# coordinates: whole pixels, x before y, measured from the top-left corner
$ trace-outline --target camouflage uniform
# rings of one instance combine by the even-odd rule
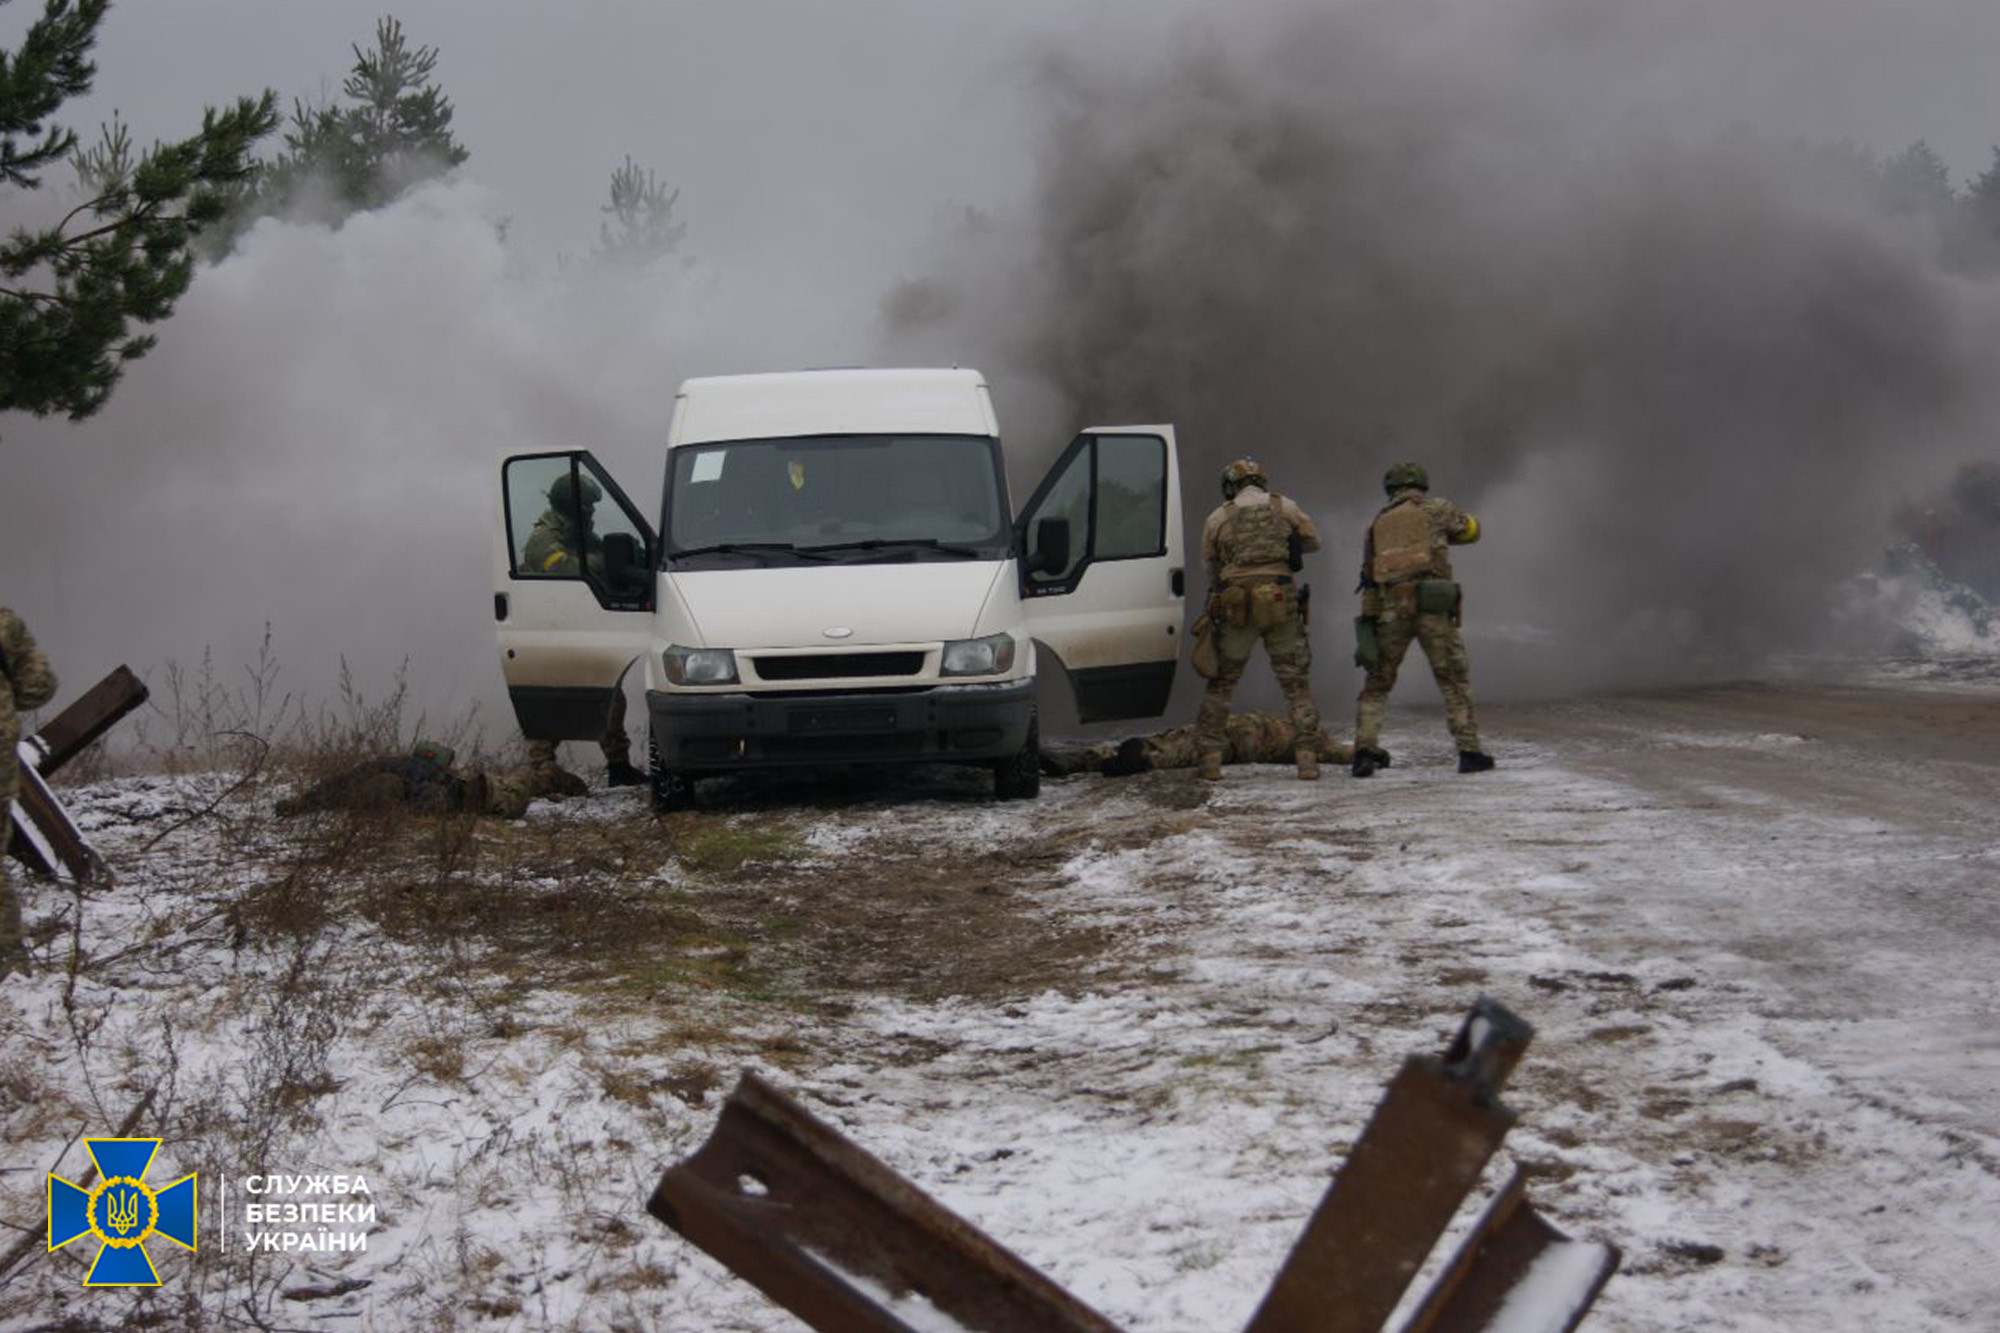
[[[582,780],[561,770],[531,763],[503,772],[476,770],[461,774],[450,767],[452,752],[446,747],[420,742],[410,755],[385,757],[363,762],[319,782],[303,792],[276,803],[276,814],[287,816],[328,809],[385,810],[398,807],[429,814],[464,812],[518,819],[536,798],[582,794],[586,789]]]
[[[1209,609],[1219,670],[1207,683],[1194,728],[1200,752],[1215,753],[1226,749],[1230,700],[1257,643],[1263,641],[1286,702],[1294,735],[1318,735],[1322,724],[1310,691],[1310,649],[1289,566],[1284,560],[1246,558],[1243,531],[1249,511],[1267,509],[1298,534],[1303,552],[1319,551],[1322,542],[1312,521],[1293,501],[1248,484],[1207,517],[1202,536],[1202,553],[1210,586]],[[1231,599],[1241,607],[1241,623],[1224,608]]]
[[[575,576],[583,572],[576,553],[580,549],[592,573],[602,575],[602,540],[588,532],[578,541],[575,523],[552,506],[536,522],[523,548],[522,568],[531,572]],[[630,742],[626,730],[627,703],[622,688],[614,690],[602,733],[596,738],[607,767],[615,772],[630,768]],[[541,779],[546,782],[561,781],[554,775],[570,776],[560,766],[557,755],[558,742],[530,739],[527,743],[529,765],[554,771]]]
[[[1102,772],[1115,777],[1144,771],[1196,767],[1203,752],[1195,726],[1189,725],[1142,737],[1098,744],[1070,754],[1049,750],[1050,765],[1058,774],[1079,771]],[[1224,764],[1292,764],[1298,747],[1294,728],[1287,719],[1263,712],[1231,714],[1225,722]],[[1352,747],[1318,732],[1312,743],[1320,761],[1347,764],[1353,759]]]
[[[1376,579],[1375,526],[1371,524],[1362,573],[1362,616],[1374,621],[1378,658],[1368,672],[1358,699],[1355,748],[1376,749],[1401,662],[1413,640],[1422,646],[1445,702],[1448,727],[1462,754],[1480,753],[1480,741],[1469,687],[1470,663],[1460,630],[1460,597],[1455,597],[1450,611],[1419,611],[1417,601],[1419,581],[1453,579],[1447,547],[1477,540],[1480,531],[1476,521],[1450,501],[1411,486],[1393,491],[1375,524],[1403,505],[1418,505],[1429,526],[1430,559],[1426,570],[1383,582]]]
[[[17,747],[20,736],[19,712],[38,708],[52,700],[58,684],[49,664],[20,618],[12,610],[0,605],[0,978],[15,970],[25,973],[28,967],[19,900],[9,881],[7,848],[12,838],[11,806],[19,789]]]

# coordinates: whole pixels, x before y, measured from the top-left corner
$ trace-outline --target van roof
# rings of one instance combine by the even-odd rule
[[[946,369],[834,369],[690,378],[681,385],[669,437],[669,446],[726,440],[833,434],[913,433],[998,435],[984,377],[976,369]]]

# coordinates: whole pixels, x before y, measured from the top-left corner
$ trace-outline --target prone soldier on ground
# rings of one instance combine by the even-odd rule
[[[602,578],[604,571],[603,541],[593,527],[593,513],[604,492],[596,480],[573,469],[557,477],[547,492],[549,507],[536,521],[523,547],[523,565],[528,569],[543,574],[578,575],[587,569]],[[634,786],[644,782],[644,775],[630,762],[630,741],[625,729],[626,702],[622,688],[613,691],[610,707],[597,743],[606,763],[607,784],[613,787]],[[554,774],[567,774],[559,765],[556,741],[531,739],[527,743],[530,765],[553,771],[544,780],[555,782]]]
[[[9,880],[7,849],[12,836],[11,808],[20,782],[17,749],[20,736],[20,713],[41,707],[54,697],[58,684],[49,663],[18,614],[0,605],[0,979],[17,970],[25,976],[29,970],[19,898]]]
[[[1065,776],[1092,771],[1108,777],[1128,776],[1149,771],[1191,768],[1200,764],[1202,753],[1195,725],[1186,725],[1150,735],[1083,746],[1043,748],[1041,759],[1044,772],[1052,776]],[[1260,711],[1229,715],[1225,727],[1226,744],[1220,761],[1224,764],[1294,764],[1299,746],[1290,720]],[[1319,732],[1311,743],[1320,763],[1351,764],[1353,747]]]
[[[563,770],[530,762],[508,771],[470,770],[462,772],[453,768],[454,750],[437,742],[418,740],[408,755],[383,756],[358,763],[276,803],[275,812],[284,817],[331,809],[384,811],[399,808],[426,814],[464,813],[510,819],[520,818],[533,800],[583,794],[588,789],[581,779]]]
[[[1481,747],[1469,685],[1470,663],[1461,632],[1462,591],[1453,574],[1447,548],[1476,542],[1481,532],[1476,519],[1445,498],[1430,495],[1427,471],[1421,464],[1404,462],[1390,467],[1383,478],[1388,501],[1368,529],[1359,584],[1362,611],[1356,619],[1356,664],[1368,672],[1358,699],[1352,775],[1366,778],[1389,762],[1378,741],[1401,662],[1413,641],[1421,645],[1445,702],[1447,723],[1459,751],[1458,772],[1471,773],[1493,769],[1494,761]]]
[[[1306,589],[1293,582],[1304,553],[1320,550],[1321,540],[1310,518],[1292,501],[1271,491],[1266,473],[1253,459],[1243,458],[1229,464],[1220,475],[1224,502],[1208,516],[1202,532],[1202,555],[1210,586],[1207,607],[1196,625],[1196,670],[1209,678],[1195,725],[1203,780],[1221,779],[1231,696],[1259,641],[1265,646],[1286,703],[1294,736],[1311,737],[1321,733],[1320,719],[1310,691],[1310,656],[1306,628]],[[1313,746],[1299,745],[1292,755],[1300,779],[1317,779],[1319,757]]]

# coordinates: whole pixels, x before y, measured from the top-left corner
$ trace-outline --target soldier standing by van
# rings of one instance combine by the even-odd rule
[[[58,684],[48,662],[17,613],[0,605],[0,979],[17,970],[24,975],[29,971],[19,899],[9,881],[7,847],[12,839],[11,808],[19,782],[19,712],[41,707],[53,698]]]
[[[1310,692],[1310,658],[1302,600],[1293,579],[1303,553],[1320,550],[1321,540],[1310,518],[1293,501],[1272,493],[1261,465],[1247,458],[1230,463],[1220,475],[1224,502],[1205,520],[1201,551],[1210,586],[1206,617],[1215,652],[1216,673],[1209,678],[1196,722],[1197,742],[1201,751],[1200,778],[1211,781],[1221,780],[1231,696],[1258,642],[1264,643],[1288,707],[1294,737],[1307,738],[1320,734],[1320,718]],[[1293,755],[1300,779],[1318,778],[1318,751],[1309,744],[1299,744]]]
[[[1420,464],[1404,462],[1388,468],[1383,481],[1389,501],[1368,529],[1360,582],[1361,614],[1356,621],[1356,663],[1368,672],[1358,701],[1353,776],[1370,777],[1389,760],[1379,747],[1379,735],[1398,670],[1412,639],[1421,644],[1445,701],[1448,727],[1459,749],[1459,773],[1492,770],[1495,761],[1481,749],[1469,687],[1469,661],[1460,630],[1462,594],[1452,572],[1447,547],[1474,543],[1481,533],[1476,519],[1445,498],[1429,496],[1427,470]]]
[[[557,477],[548,490],[549,507],[536,521],[523,548],[522,568],[535,573],[580,576],[587,568],[602,578],[603,568],[602,539],[593,531],[592,518],[603,491],[595,480],[572,469]],[[641,785],[645,777],[630,763],[630,743],[625,728],[626,702],[622,687],[612,691],[611,705],[598,744],[607,766],[607,784],[612,787]],[[557,742],[531,739],[527,743],[529,766],[547,771],[550,783],[559,781],[556,775],[563,774],[557,759]]]

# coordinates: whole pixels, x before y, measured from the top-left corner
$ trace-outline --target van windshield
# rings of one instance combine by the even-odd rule
[[[997,442],[989,437],[922,435],[845,435],[738,441],[684,446],[673,450],[666,499],[662,565],[677,568],[730,568],[748,565],[1004,558],[1012,549]]]

